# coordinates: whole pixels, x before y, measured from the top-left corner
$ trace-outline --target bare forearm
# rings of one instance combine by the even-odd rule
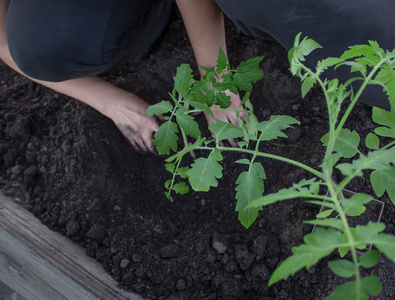
[[[199,66],[211,67],[215,66],[218,54],[220,46],[226,54],[226,45],[224,24],[224,20],[222,12],[215,2],[214,0],[177,0],[177,4],[182,15],[194,52],[197,62]],[[199,69],[201,74],[205,72],[201,69]]]

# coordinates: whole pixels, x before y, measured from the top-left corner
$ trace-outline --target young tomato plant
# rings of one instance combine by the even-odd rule
[[[371,222],[351,228],[349,224],[349,218],[363,213],[367,205],[374,197],[359,192],[350,197],[343,192],[352,179],[362,176],[363,172],[370,171],[371,184],[378,198],[386,192],[395,205],[395,168],[392,164],[395,159],[395,140],[384,144],[382,137],[387,141],[395,138],[395,114],[378,108],[373,108],[373,121],[381,125],[366,137],[365,144],[370,151],[364,154],[360,149],[360,134],[343,127],[347,119],[367,85],[372,84],[381,85],[388,96],[392,111],[395,111],[395,52],[383,51],[376,42],[350,47],[340,58],[328,58],[318,62],[314,71],[303,64],[307,55],[321,46],[313,40],[305,38],[300,42],[300,33],[295,39],[294,47],[289,52],[290,69],[293,75],[300,76],[302,83],[302,96],[306,95],[314,85],[318,84],[322,89],[327,105],[329,120],[329,131],[321,140],[325,149],[325,157],[318,170],[296,161],[274,154],[263,152],[259,146],[264,142],[287,136],[282,131],[300,122],[290,116],[273,116],[268,120],[259,123],[248,99],[253,84],[264,75],[258,65],[263,56],[242,63],[235,69],[231,69],[224,54],[220,51],[216,67],[207,69],[202,81],[194,81],[192,71],[187,64],[178,68],[173,92],[171,96],[173,102],[164,101],[149,108],[146,115],[168,114],[155,136],[154,144],[160,154],[169,154],[171,150],[177,152],[166,159],[166,168],[173,176],[165,183],[167,197],[172,200],[172,193],[184,194],[189,191],[188,183],[195,191],[207,191],[212,187],[216,187],[222,175],[222,151],[237,151],[244,157],[236,161],[244,170],[236,181],[236,207],[241,223],[247,228],[253,223],[263,206],[286,200],[301,198],[311,203],[325,206],[327,210],[317,215],[317,219],[305,222],[318,226],[314,233],[306,234],[303,244],[292,249],[293,255],[285,260],[272,274],[269,285],[287,278],[303,268],[308,268],[337,249],[342,258],[328,263],[331,270],[338,276],[354,279],[337,287],[327,299],[367,299],[369,294],[376,295],[381,289],[378,276],[361,277],[360,268],[372,268],[377,264],[382,253],[391,260],[395,260],[395,236],[383,233],[386,224]],[[303,180],[290,187],[268,195],[264,195],[265,170],[261,163],[257,161],[257,157],[265,157],[293,164],[311,173],[313,178]],[[227,110],[230,104],[230,98],[226,93],[227,89],[234,93],[246,92],[240,108],[233,110],[239,117],[239,126],[216,120],[208,127],[213,134],[210,138],[202,138],[198,125],[190,114],[200,110],[212,115],[214,110]],[[341,84],[337,79],[322,79],[323,72],[331,67],[348,67],[359,75]],[[198,150],[208,152],[207,157],[199,157],[189,166],[181,166],[184,156]],[[241,139],[237,148],[223,146],[221,142],[230,139]],[[331,178],[336,167],[345,177],[338,184]],[[377,249],[358,256],[357,249],[365,248],[370,243]],[[178,149],[178,134],[180,130],[184,143],[182,150]],[[353,84],[356,80],[361,82],[360,87],[354,91]],[[319,193],[323,186],[328,192],[325,196]],[[351,252],[351,260],[343,258],[347,252]],[[244,111],[247,117],[245,122],[239,115]]]

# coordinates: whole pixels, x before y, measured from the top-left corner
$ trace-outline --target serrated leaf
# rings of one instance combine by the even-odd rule
[[[165,166],[165,168],[168,172],[173,173],[175,169],[175,163],[167,163],[163,166]]]
[[[242,73],[237,73],[233,75],[233,80],[235,84],[239,89],[239,90],[251,92],[252,90],[252,86],[251,82],[246,74]]]
[[[187,173],[191,186],[196,191],[209,191],[210,187],[217,187],[218,183],[217,179],[222,178],[222,166],[218,162],[222,160],[222,155],[218,149],[214,149],[210,154],[208,158],[199,158],[191,165],[191,169]]]
[[[364,253],[361,257],[360,255],[359,261],[363,268],[371,268],[375,266],[379,261],[380,257],[380,252],[376,250],[372,250],[372,251]]]
[[[178,168],[176,174],[177,172],[177,175],[184,179],[187,178],[187,173],[189,169],[189,167],[187,166],[185,167],[180,167]]]
[[[381,67],[380,71],[379,71],[374,79],[381,82],[385,85],[384,91],[385,91],[389,99],[391,110],[391,111],[395,112],[395,71],[393,67],[386,64]]]
[[[257,125],[257,128],[261,133],[259,140],[263,141],[267,141],[271,140],[276,139],[279,137],[287,137],[285,133],[282,132],[284,129],[292,127],[291,125],[294,124],[300,124],[300,122],[293,118],[288,116],[271,116],[270,120],[262,122]]]
[[[214,134],[216,134],[218,140],[223,140],[234,139],[245,136],[242,130],[242,129],[230,123],[219,120],[215,120],[215,122],[210,123],[209,128]]]
[[[383,170],[379,170],[373,171],[370,175],[370,180],[373,188],[375,192],[378,197],[381,197],[384,193],[386,191],[392,202],[395,206],[395,167],[390,167],[389,169]]]
[[[192,86],[193,81],[193,77],[192,73],[193,71],[188,64],[182,64],[177,68],[177,72],[175,77],[173,77],[174,81],[174,87],[177,92],[182,96],[185,97],[189,88]]]
[[[381,223],[374,223],[370,221],[368,224],[364,225],[357,225],[355,229],[355,233],[357,238],[361,241],[366,243],[367,244],[371,243],[371,239],[376,236],[385,229],[385,225]]]
[[[213,82],[212,85],[213,89],[217,91],[225,91],[230,89],[235,86],[233,82]]]
[[[386,127],[379,127],[374,130],[375,133],[381,136],[395,138],[395,114],[393,113],[380,108],[374,107],[372,111],[372,118],[375,123],[385,126]]]
[[[340,259],[342,260],[329,261],[328,264],[333,273],[340,277],[349,278],[355,275],[355,264],[348,260]]]
[[[378,150],[380,146],[380,141],[378,136],[372,133],[369,133],[366,138],[365,140],[365,144],[367,148],[374,150]]]
[[[247,208],[248,204],[257,198],[261,196],[264,191],[264,184],[263,180],[266,178],[264,170],[260,163],[254,162],[250,167],[248,171],[245,171],[240,174],[236,182],[237,185],[235,189],[237,202],[235,210],[239,212],[239,219],[242,224],[247,228],[254,222],[258,215],[259,209],[260,211],[261,207]]]
[[[225,109],[229,107],[231,104],[231,97],[226,95],[224,92],[217,92],[216,95],[216,104],[220,106],[220,107]]]
[[[315,232],[304,236],[304,240],[305,244],[292,248],[293,255],[285,260],[273,273],[269,281],[269,286],[279,281],[280,280],[288,278],[288,276],[293,275],[299,270],[304,267],[307,269],[316,263],[322,258],[329,255],[334,250],[343,244],[342,234],[338,230],[330,229],[316,228]]]
[[[352,132],[348,129],[342,129],[339,134],[339,135],[336,139],[333,149],[333,151],[340,153],[342,153],[345,158],[350,158],[354,156],[358,153],[358,147],[360,142],[360,138],[358,133],[356,131],[352,131]],[[323,146],[327,146],[329,141],[329,133],[322,137],[321,141],[323,144]]]
[[[258,56],[260,57],[253,58],[241,63],[240,64],[236,69],[237,72],[242,73],[247,76],[248,80],[252,83],[255,83],[263,77],[263,71],[260,69],[259,64],[264,58],[264,56]]]
[[[308,92],[309,92],[316,82],[316,79],[314,77],[310,76],[308,76],[308,77],[304,79],[301,86],[302,98],[304,98]]]
[[[172,190],[173,190],[177,193],[175,194],[187,194],[189,192],[189,188],[184,182],[181,182],[174,184]]]
[[[176,133],[180,132],[179,131],[177,124],[173,122],[169,121],[167,121],[160,126],[159,129],[154,135],[153,145],[157,147],[156,148],[159,154],[164,155],[168,154],[170,153],[170,149],[174,151],[176,151],[178,146],[177,143],[178,137]]]
[[[389,164],[392,162],[395,156],[395,147],[390,149],[382,150],[378,150],[373,152],[369,152],[366,156],[362,155],[357,159],[353,160],[352,164],[346,163],[340,164],[336,167],[346,176],[352,175],[357,176],[362,176],[362,170],[370,169],[377,170],[387,170],[391,168]]]
[[[213,90],[209,90],[209,92],[208,90],[206,94],[205,101],[206,105],[210,107],[215,103],[215,92]]]
[[[227,65],[227,58],[224,52],[220,46],[217,61],[217,63],[216,68],[217,66],[217,71],[221,73],[226,67]]]
[[[198,102],[194,101],[188,101],[189,105],[190,104],[195,108],[201,110],[205,112],[213,117],[214,117],[212,110],[207,106]]]
[[[343,199],[342,204],[345,213],[349,216],[358,216],[365,212],[366,208],[364,205],[365,204],[369,203],[373,198],[373,197],[367,194],[359,193],[358,194],[354,194],[351,198],[347,198]]]
[[[317,62],[316,70],[316,74],[319,76],[322,72],[335,65],[339,63],[343,62],[343,59],[334,57],[329,57],[327,58]]]
[[[368,296],[361,282],[358,284],[357,282],[351,281],[353,282],[347,282],[341,285],[336,287],[335,289],[329,297],[325,298],[325,300],[343,300],[347,299],[358,300],[367,300]]]
[[[173,109],[173,106],[170,101],[164,101],[164,100],[159,103],[152,105],[149,106],[146,112],[146,116],[149,117],[155,115],[161,115],[170,111]]]
[[[315,182],[315,178],[308,180],[304,179],[300,182],[287,189],[282,189],[276,193],[271,194],[260,197],[251,202],[247,207],[256,207],[265,206],[280,201],[292,199],[297,198],[302,198],[314,195],[308,187]]]
[[[189,115],[182,113],[176,113],[176,118],[177,122],[182,129],[184,130],[187,135],[192,137],[196,139],[198,139],[201,134],[200,133],[199,127],[197,123],[195,122],[193,117]]]

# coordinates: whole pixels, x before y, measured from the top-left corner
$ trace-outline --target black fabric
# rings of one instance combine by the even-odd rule
[[[6,17],[6,29],[8,42],[11,54],[18,67],[26,74],[34,78],[49,81],[59,81],[99,74],[125,61],[142,53],[156,40],[168,21],[173,7],[173,1],[169,0],[64,0],[12,0]]]
[[[315,66],[317,61],[324,58],[340,56],[350,45],[365,44],[370,40],[377,41],[383,49],[395,49],[395,43],[394,35],[395,21],[393,15],[395,11],[395,1],[391,0],[296,0],[215,0],[227,16],[231,18],[244,33],[262,38],[273,37],[288,50],[293,46],[294,38],[301,31],[302,37],[307,36],[318,42],[324,48],[315,51],[307,57],[307,64],[311,67]],[[389,104],[386,96],[379,86],[369,86],[361,100],[367,104],[389,109]],[[344,83],[350,76],[349,69],[343,67],[334,72],[324,73],[329,78],[337,77]]]

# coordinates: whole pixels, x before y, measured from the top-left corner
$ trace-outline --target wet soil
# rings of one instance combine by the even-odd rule
[[[232,153],[224,153],[224,176],[218,187],[206,193],[192,193],[177,197],[172,204],[164,195],[163,183],[170,177],[163,167],[163,158],[135,152],[111,121],[85,105],[40,86],[19,75],[0,62],[0,188],[31,211],[48,227],[63,234],[86,249],[86,253],[101,263],[107,272],[117,280],[121,286],[151,299],[324,299],[342,280],[331,273],[326,258],[308,270],[302,270],[293,277],[269,287],[267,285],[270,275],[285,258],[291,255],[291,248],[302,243],[304,235],[313,230],[310,225],[303,224],[303,220],[312,219],[320,208],[297,200],[285,202],[266,207],[248,230],[239,223],[235,208],[235,181],[244,167],[233,162],[241,157]],[[300,120],[302,125],[288,132],[290,139],[271,142],[264,146],[266,151],[292,158],[317,168],[322,161],[323,151],[319,138],[327,131],[327,118],[323,99],[318,89],[311,91],[305,99],[301,99],[299,80],[289,74],[286,51],[274,41],[261,41],[244,35],[228,21],[228,40],[230,61],[234,65],[257,55],[266,55],[262,65],[266,77],[255,85],[252,100],[259,120],[266,120],[272,115],[288,114]],[[152,104],[168,98],[176,68],[182,63],[189,63],[196,69],[192,50],[181,21],[175,18],[168,26],[160,39],[144,54],[123,66],[101,76],[109,82],[135,93]],[[269,194],[311,175],[292,166],[272,160],[261,159],[267,175],[264,187]],[[381,276],[383,290],[375,299],[395,299],[395,279],[394,264],[382,256],[378,266],[367,273]],[[371,108],[359,103],[354,111],[346,127],[359,131],[362,140],[374,126],[370,120]],[[387,224],[386,232],[395,233],[394,206],[383,196],[386,205],[381,219]],[[365,177],[351,183],[350,190],[372,193],[367,173]],[[338,255],[334,252],[329,259],[335,259]],[[198,117],[200,123],[204,124],[204,117]]]

